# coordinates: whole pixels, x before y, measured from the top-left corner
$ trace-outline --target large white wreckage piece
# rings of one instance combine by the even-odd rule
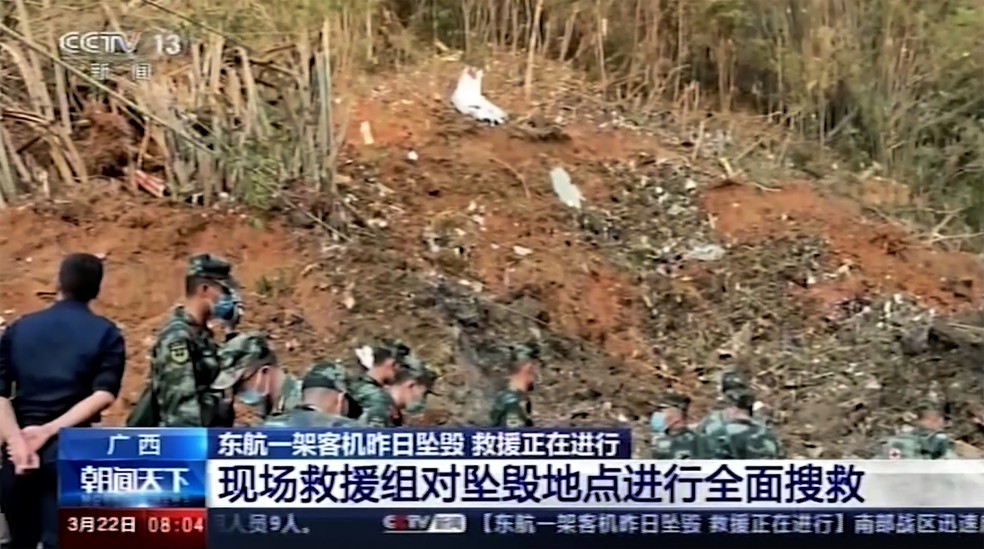
[[[491,102],[482,94],[481,87],[484,70],[466,67],[459,78],[456,88],[451,98],[451,102],[457,111],[481,122],[493,125],[499,125],[506,122],[507,116],[503,110]]]

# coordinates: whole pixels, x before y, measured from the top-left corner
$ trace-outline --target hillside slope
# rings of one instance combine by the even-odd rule
[[[693,394],[701,411],[713,398],[715,374],[727,366],[746,371],[775,413],[777,428],[793,454],[820,457],[865,454],[873,438],[897,426],[898,413],[924,396],[932,383],[960,405],[972,406],[981,383],[950,349],[933,348],[912,358],[901,355],[898,338],[921,324],[929,307],[942,314],[961,314],[978,308],[983,279],[975,257],[929,248],[890,223],[866,219],[859,204],[828,196],[804,180],[772,181],[769,188],[723,179],[714,161],[692,153],[681,140],[615,127],[602,109],[560,100],[557,112],[534,112],[508,82],[490,82],[490,96],[510,113],[535,116],[502,128],[480,128],[452,114],[443,99],[460,66],[448,63],[400,78],[380,77],[372,95],[356,103],[340,168],[348,212],[362,227],[340,242],[295,212],[281,211],[259,217],[221,205],[214,210],[168,204],[105,185],[61,201],[10,208],[0,213],[0,314],[9,319],[44,304],[37,292],[50,291],[60,255],[77,249],[106,254],[109,270],[99,309],[125,328],[130,356],[123,398],[106,421],[117,425],[145,382],[147,345],[170,305],[179,298],[182,269],[188,254],[207,251],[232,258],[249,294],[246,327],[267,329],[291,370],[300,371],[317,357],[350,357],[352,348],[376,336],[402,337],[441,371],[443,388],[424,422],[470,422],[482,418],[488,393],[498,380],[496,343],[536,337],[546,344],[548,362],[534,403],[539,422],[547,425],[628,423],[643,431],[655,396],[670,387]],[[561,165],[587,198],[582,212],[570,210],[552,192],[548,172]],[[723,246],[724,256],[709,262],[686,258],[686,254],[704,243]],[[365,146],[358,128],[368,121],[375,143]],[[972,437],[974,429],[959,425],[957,435]]]

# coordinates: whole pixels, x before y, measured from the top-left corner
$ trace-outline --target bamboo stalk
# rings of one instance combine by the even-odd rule
[[[532,96],[532,86],[534,62],[537,51],[537,39],[539,35],[539,30],[543,9],[543,0],[537,0],[529,35],[528,50],[526,72],[524,80],[524,87],[525,97],[528,102]]]

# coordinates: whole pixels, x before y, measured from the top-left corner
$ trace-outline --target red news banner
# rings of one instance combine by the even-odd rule
[[[59,547],[63,549],[170,549],[178,547],[185,549],[206,549],[206,509],[98,509],[70,508],[60,510],[60,526]]]

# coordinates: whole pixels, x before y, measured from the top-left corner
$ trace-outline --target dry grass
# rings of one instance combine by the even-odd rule
[[[359,0],[255,2],[133,0],[120,6],[88,0],[62,1],[53,9],[46,0],[16,0],[4,19],[0,68],[5,83],[0,93],[4,115],[30,127],[25,138],[1,134],[0,193],[8,199],[40,184],[48,170],[62,185],[85,177],[86,170],[73,146],[85,119],[65,98],[74,95],[90,99],[98,94],[84,76],[52,61],[56,35],[67,30],[107,28],[180,30],[196,44],[186,59],[171,62],[146,85],[116,80],[104,108],[123,113],[142,128],[143,142],[130,154],[132,167],[162,165],[175,192],[232,190],[261,206],[281,184],[300,180],[330,195],[337,142],[334,135],[346,113],[344,102],[332,101],[332,77],[357,74],[358,69],[400,65],[448,48],[464,50],[466,61],[482,64],[492,51],[515,53],[514,78],[531,87],[540,59],[555,60],[581,70],[598,81],[610,100],[641,116],[670,100],[675,117],[702,119],[708,111],[754,110],[781,126],[824,147],[795,147],[782,131],[753,145],[767,149],[783,162],[814,170],[831,160],[821,151],[837,148],[851,163],[909,182],[915,193],[933,202],[955,204],[973,226],[984,211],[984,108],[983,9],[971,0],[936,2],[913,0],[691,0]]]

